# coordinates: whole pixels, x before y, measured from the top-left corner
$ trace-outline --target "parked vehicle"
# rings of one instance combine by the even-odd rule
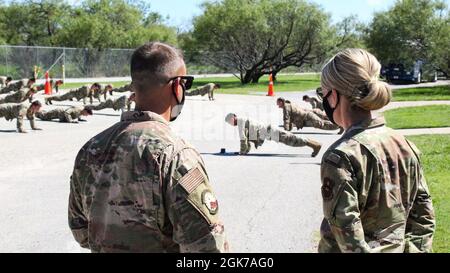
[[[438,80],[438,73],[436,68],[431,65],[420,60],[418,60],[411,66],[404,65],[403,63],[392,63],[387,66],[382,68],[381,72],[381,76],[386,79],[386,81],[390,83],[409,82],[420,83],[425,81],[430,82],[434,82]]]

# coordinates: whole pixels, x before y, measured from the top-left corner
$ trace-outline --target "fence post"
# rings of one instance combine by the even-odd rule
[[[66,51],[64,46],[63,51],[63,58],[62,73],[63,82],[65,85],[66,80],[65,82],[65,65]]]

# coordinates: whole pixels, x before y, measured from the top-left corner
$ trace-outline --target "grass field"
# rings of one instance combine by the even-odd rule
[[[221,84],[222,88],[216,93],[229,94],[255,94],[266,95],[268,88],[268,75],[261,78],[259,83],[253,84],[242,85],[236,77],[215,77],[196,78],[194,82],[193,88],[204,85],[211,82]],[[438,86],[434,87],[428,87],[401,89],[395,90],[393,93],[393,101],[418,101],[441,100],[450,100],[450,86]],[[320,74],[306,74],[304,75],[280,75],[274,85],[275,92],[284,92],[301,91],[314,90],[320,86]],[[66,89],[77,88],[87,83],[67,83],[62,88]],[[127,82],[115,82],[114,86],[118,87],[129,83]]]
[[[409,107],[389,110],[384,113],[388,126],[395,129],[427,128],[450,127],[450,106],[446,105],[433,105],[429,106]]]
[[[394,90],[393,95],[393,101],[419,101],[442,100],[450,100],[450,85],[445,86],[426,87],[402,89]]]
[[[215,92],[219,94],[258,94],[265,95],[268,90],[268,77],[266,76],[261,78],[259,83],[255,84],[242,85],[239,80],[235,77],[202,78],[195,78],[193,88],[210,83],[219,83],[222,88]],[[314,90],[320,86],[320,79],[319,74],[309,74],[305,75],[279,75],[274,85],[275,92],[282,92],[299,91]],[[76,88],[86,84],[80,83],[67,83],[61,88],[66,89]],[[126,84],[129,82],[117,82],[112,84],[118,87]]]
[[[422,162],[426,177],[431,193],[436,216],[437,227],[433,244],[434,252],[446,253],[450,253],[450,169],[448,168],[450,161],[450,135],[431,135],[427,136],[412,136],[407,138],[416,144],[422,153]]]

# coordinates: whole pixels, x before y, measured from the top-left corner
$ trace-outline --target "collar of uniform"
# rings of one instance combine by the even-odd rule
[[[370,129],[383,126],[385,125],[385,121],[384,117],[381,116],[373,119],[366,119],[350,127],[347,131],[348,134],[351,131],[359,129]]]
[[[165,124],[169,123],[161,116],[153,112],[149,111],[130,111],[122,113],[121,120],[122,121],[140,122],[143,121],[158,121]]]

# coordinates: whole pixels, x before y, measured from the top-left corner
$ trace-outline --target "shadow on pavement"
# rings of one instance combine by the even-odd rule
[[[225,154],[219,153],[201,153],[201,155],[209,155],[227,157],[271,157],[290,158],[310,158],[310,155],[298,154],[300,155],[290,154],[255,154],[239,155],[239,153],[235,152],[237,153],[223,153]]]
[[[110,116],[119,117],[122,115],[118,114],[110,114],[100,113],[94,112],[93,116],[94,115],[106,116]]]
[[[313,132],[291,132],[292,134],[297,135],[338,135],[334,133],[329,133]]]
[[[0,133],[15,133],[18,131],[16,130],[0,130]]]
[[[314,163],[314,162],[309,163],[305,162],[306,163],[288,163],[291,165],[316,165],[320,166],[322,164],[320,163],[316,163],[318,162]]]

